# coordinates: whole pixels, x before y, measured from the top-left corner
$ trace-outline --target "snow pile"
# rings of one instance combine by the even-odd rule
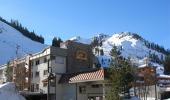
[[[0,49],[1,47],[0,52],[0,57],[4,59],[0,59],[0,65],[3,64],[7,63],[7,61],[11,60],[15,58],[17,57],[15,56],[21,57],[27,54],[35,53],[40,51],[44,49],[44,48],[48,46],[43,44],[42,44],[38,42],[36,42],[24,36],[18,31],[12,27],[0,21]],[[18,55],[16,55],[16,52],[18,52]]]
[[[129,100],[141,100],[139,98],[134,96],[135,97],[133,97]]]
[[[3,100],[26,100],[24,97],[19,94],[18,93],[18,92],[14,83],[6,83],[2,85],[0,85],[0,99]]]

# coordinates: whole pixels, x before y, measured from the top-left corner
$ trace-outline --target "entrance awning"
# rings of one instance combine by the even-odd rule
[[[62,75],[62,77],[60,79],[59,83],[73,83],[84,82],[95,81],[99,81],[104,80],[104,69],[99,69],[90,71],[75,73]]]

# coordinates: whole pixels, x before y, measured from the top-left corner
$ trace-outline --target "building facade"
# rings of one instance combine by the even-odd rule
[[[37,100],[106,100],[106,96],[109,90],[110,84],[106,82],[108,74],[105,68],[99,68],[98,64],[99,64],[98,60],[94,56],[90,45],[75,42],[71,41],[67,41],[62,43],[60,48],[51,46],[46,48],[42,51],[38,53],[26,56],[21,59],[16,59],[10,62],[8,66],[12,68],[12,80],[27,99],[31,98]],[[146,66],[137,70],[137,76],[139,76],[134,85],[133,96],[137,96],[142,98],[144,96],[143,92],[145,88],[144,86],[148,86],[148,96],[153,97],[157,96],[157,98],[161,98],[161,94],[166,95],[162,87],[162,92],[156,83],[155,86],[155,82],[157,78],[155,73],[155,69]],[[3,65],[5,66],[0,67],[0,82],[2,83],[6,82],[5,73],[5,69],[8,65]],[[153,82],[147,83],[148,78],[153,79]],[[160,78],[158,79],[162,80],[165,78]],[[161,83],[163,81],[157,81]],[[155,88],[157,89],[155,93]],[[168,80],[168,78],[165,79]]]

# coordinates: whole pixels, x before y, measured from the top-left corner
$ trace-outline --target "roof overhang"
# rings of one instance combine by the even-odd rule
[[[86,82],[99,81],[103,81],[104,79],[104,69],[96,69],[98,70],[94,70],[85,72],[74,73],[61,75],[63,76],[60,78],[59,84],[60,83],[75,83]]]

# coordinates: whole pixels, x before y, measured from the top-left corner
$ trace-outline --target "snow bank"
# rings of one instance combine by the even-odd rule
[[[9,83],[6,83],[2,85],[0,85],[0,100],[26,100],[24,97],[19,94],[14,83],[13,83],[7,82]]]
[[[139,100],[141,99],[135,96],[134,96],[129,99],[122,99],[125,100]]]

